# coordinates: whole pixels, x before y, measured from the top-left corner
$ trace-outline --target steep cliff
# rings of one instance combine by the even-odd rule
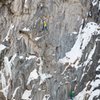
[[[69,93],[71,89],[75,91],[75,100],[100,100],[100,84],[99,75],[100,77],[99,64],[99,51],[100,25],[99,27],[100,19],[100,1],[98,0],[39,0],[0,0],[0,100],[69,100]]]

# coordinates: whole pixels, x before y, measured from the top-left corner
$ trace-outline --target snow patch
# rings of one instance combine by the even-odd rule
[[[99,86],[100,84],[100,79],[96,79],[95,81],[92,81],[90,85],[92,86],[91,90],[92,90]]]
[[[23,56],[19,56],[19,59],[24,59],[24,57]]]
[[[28,8],[28,2],[27,1],[29,0],[25,0],[25,2],[24,6],[27,10]]]
[[[100,75],[96,75],[96,78],[100,78]]]
[[[77,34],[75,35],[79,34],[76,32],[72,32],[72,34]]]
[[[25,100],[31,100],[31,98],[30,98],[32,90],[25,90],[22,96],[22,99]]]
[[[26,28],[21,29],[24,31],[29,32],[30,30],[31,29],[24,27]]]
[[[100,39],[97,38],[96,41],[100,41]]]
[[[98,1],[99,0],[93,0],[92,3],[93,6],[97,5]]]
[[[27,86],[32,80],[37,79],[38,79],[39,76],[36,69],[34,69],[30,74],[28,79]]]
[[[40,40],[42,38],[40,37],[36,37],[35,40],[36,41]]]
[[[25,58],[27,59],[25,60],[28,60],[36,58],[36,56],[30,56]]]
[[[14,98],[18,89],[20,88],[20,86],[16,88],[14,92],[11,100],[16,100]]]
[[[52,75],[50,74],[44,73],[40,75],[41,81],[40,79],[40,83],[41,85],[44,81],[45,82],[46,79],[51,78],[52,78]]]
[[[8,76],[12,77],[11,68],[11,64],[8,59],[8,57],[4,57],[4,63],[6,74],[6,76]]]
[[[7,47],[2,44],[0,44],[0,54],[1,54],[2,50],[3,50]]]
[[[96,90],[92,92],[88,100],[93,100],[94,97],[98,97],[100,94],[100,89],[96,89]]]

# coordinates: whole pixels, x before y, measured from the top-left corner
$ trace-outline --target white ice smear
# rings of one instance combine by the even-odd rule
[[[98,0],[93,0],[92,3],[93,7],[94,6],[98,3]]]
[[[19,56],[20,59],[24,59],[24,57],[23,56]]]
[[[5,88],[6,86],[6,80],[4,76],[4,73],[0,71],[1,80],[0,80],[2,84],[2,88]]]
[[[96,71],[100,71],[100,64],[96,69]]]
[[[2,50],[3,50],[7,47],[2,44],[0,44],[0,54],[1,54]]]
[[[36,58],[36,56],[30,56],[25,58],[27,59],[25,60],[28,60]]]
[[[99,78],[100,80],[100,74],[95,76],[97,77],[95,78]]]
[[[8,76],[10,76],[10,79],[12,79],[12,75],[11,68],[12,64],[14,64],[15,57],[18,55],[16,54],[15,53],[9,62],[8,57],[5,56],[4,59],[4,64],[7,77]]]
[[[11,64],[8,59],[8,57],[4,57],[4,64],[7,77],[8,76],[12,77],[11,70]]]
[[[25,100],[30,100],[30,97],[32,90],[25,90],[22,96],[22,99]]]
[[[100,0],[99,2],[99,6],[98,10],[100,11]]]
[[[90,52],[86,61],[84,62],[84,66],[86,66],[92,59],[92,57],[94,53],[96,48],[96,43],[93,48]]]
[[[24,31],[29,32],[30,30],[31,29],[24,27],[26,28],[21,29]]]
[[[2,81],[2,84],[4,84],[2,85],[2,90],[0,90],[1,92],[3,92],[4,95],[6,99],[7,100],[7,96],[9,91],[8,90],[9,89],[10,83],[8,83],[8,85],[5,83],[6,81],[5,78],[2,78],[1,82]],[[3,77],[5,77],[3,76]],[[4,74],[3,74],[4,75]],[[3,86],[4,85],[4,86]]]
[[[28,79],[27,86],[32,80],[37,79],[38,79],[39,76],[36,69],[34,69],[30,74]]]
[[[5,97],[7,98],[8,90],[10,85],[10,80],[12,79],[11,67],[12,63],[14,63],[14,60],[16,56],[16,54],[14,55],[13,56],[9,62],[8,57],[6,57],[6,56],[4,57],[4,65],[5,66],[4,69],[2,70],[2,72],[0,72],[1,75],[1,83],[2,83],[2,87],[3,88],[2,91],[4,94]],[[5,76],[7,76],[7,80]],[[5,72],[3,73],[3,72]],[[5,74],[4,74],[5,73]]]
[[[50,74],[44,73],[39,76],[41,77],[40,84],[43,84],[41,83],[45,82],[46,79],[51,78],[52,78],[52,75]]]
[[[37,64],[39,67],[39,71],[38,72],[40,76],[42,74],[42,70],[43,62],[40,56],[37,60],[39,60],[41,62]]]
[[[72,32],[72,34],[79,34],[76,32]]]
[[[40,40],[42,38],[40,37],[36,37],[35,40],[36,41]]]
[[[28,0],[25,0],[24,8],[25,7],[27,10],[28,8]]]
[[[28,0],[25,0],[25,2],[26,4]]]
[[[8,41],[9,40],[9,36],[11,31],[14,27],[14,26],[15,25],[11,24],[9,29],[7,35],[3,41],[5,40]]]
[[[11,64],[12,62],[12,65],[14,61],[17,56],[16,52],[12,57],[10,61]]]
[[[11,100],[14,100],[14,98],[16,94],[17,90],[21,87],[17,87],[14,92]]]

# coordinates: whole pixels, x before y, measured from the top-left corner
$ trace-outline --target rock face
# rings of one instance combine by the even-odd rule
[[[83,69],[86,68],[85,71],[86,71],[88,65],[84,65],[79,69],[74,68],[70,62],[67,62],[63,65],[59,60],[63,58],[66,52],[70,51],[74,45],[77,39],[79,34],[82,34],[83,29],[88,22],[93,21],[99,23],[100,21],[99,16],[100,18],[99,11],[100,11],[99,6],[100,1],[98,0],[94,2],[90,2],[86,0],[0,0],[0,81],[0,100],[69,100],[69,94],[70,90],[75,88],[76,84],[74,78],[81,82],[76,86],[80,88],[76,88],[76,94],[82,91],[85,86],[85,83],[91,80],[96,76],[95,71],[96,67],[91,67],[87,73],[88,79],[84,76],[81,81],[80,80],[83,73]],[[86,54],[88,52],[94,47],[94,41],[100,36],[97,36],[90,40],[90,42],[84,50],[82,57],[76,59],[76,61],[72,64],[75,65],[80,60],[80,64],[84,63]],[[99,42],[95,42],[97,43],[97,51],[95,51],[93,63],[91,66],[98,66],[98,60],[95,61],[95,59],[100,59],[98,58],[99,48]],[[47,27],[47,31],[45,28],[43,31],[44,21],[46,21]],[[80,77],[77,78],[77,71],[79,73]],[[72,85],[71,82],[73,79],[74,83]],[[97,70],[96,73],[100,73]],[[94,75],[91,77],[91,73]]]

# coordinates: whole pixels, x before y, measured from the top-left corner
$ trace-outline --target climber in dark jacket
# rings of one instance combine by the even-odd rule
[[[74,91],[72,89],[69,94],[71,100],[73,100],[73,99],[75,95]]]

